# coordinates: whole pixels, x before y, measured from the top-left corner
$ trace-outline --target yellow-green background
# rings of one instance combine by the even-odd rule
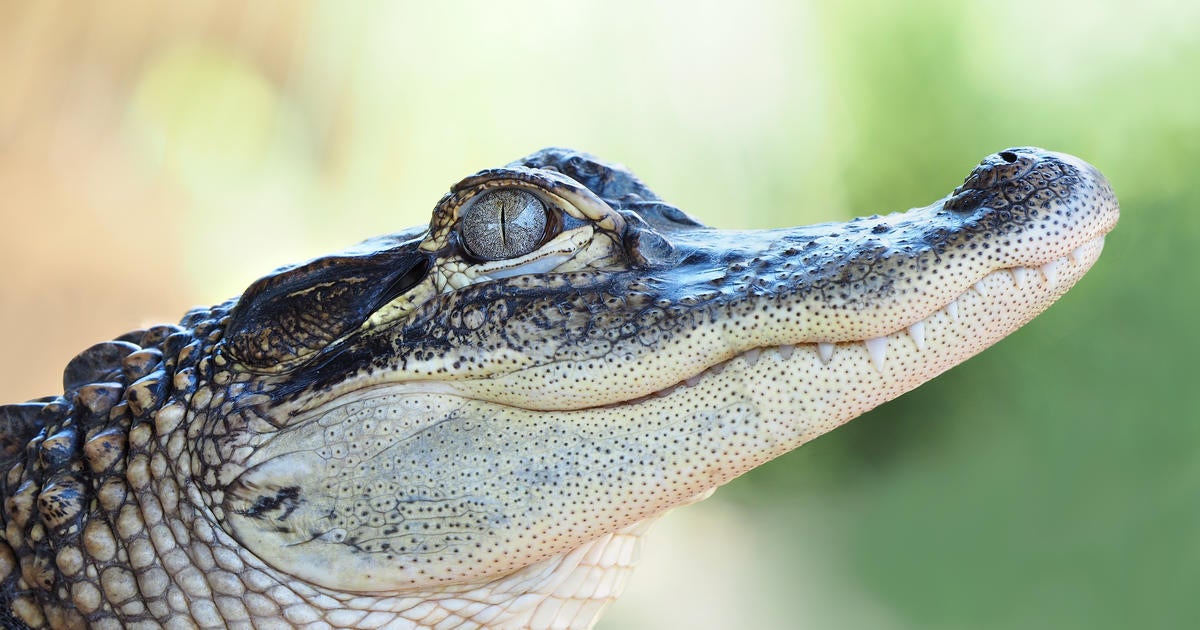
[[[1094,271],[1045,316],[967,365],[731,485],[707,502],[673,514],[651,534],[645,563],[601,628],[1165,628],[1194,626],[1200,615],[1200,344],[1195,323],[1200,285],[1200,2],[1034,1],[876,2],[496,2],[492,3],[4,2],[0,15],[0,401],[10,402],[54,392],[63,363],[88,343],[231,296],[270,268],[425,220],[434,201],[459,177],[550,144],[573,146],[629,165],[665,198],[718,227],[761,227],[822,221],[921,205],[946,193],[986,154],[1013,145],[1034,144],[1081,155],[1107,172],[1122,202],[1123,218]]]

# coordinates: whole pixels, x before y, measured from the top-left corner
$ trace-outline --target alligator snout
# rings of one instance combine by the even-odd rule
[[[1056,179],[1074,170],[1074,166],[1064,163],[1057,154],[1030,147],[1007,149],[986,157],[973,170],[961,185],[955,189],[944,205],[945,209],[962,213],[970,212],[985,204],[998,193],[1007,197],[1009,191],[1024,192],[1026,196],[1048,179]]]

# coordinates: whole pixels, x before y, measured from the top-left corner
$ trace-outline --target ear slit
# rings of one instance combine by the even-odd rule
[[[380,252],[355,252],[319,258],[299,266],[281,270],[256,282],[245,292],[231,312],[225,335],[224,343],[231,357],[244,367],[253,370],[284,370],[293,368],[316,355],[356,329],[377,309],[419,284],[433,265],[427,255],[404,252],[405,246],[411,243]]]
[[[422,257],[417,261],[404,273],[395,278],[379,296],[371,310],[373,311],[383,306],[412,289],[424,279],[431,266],[430,258]]]

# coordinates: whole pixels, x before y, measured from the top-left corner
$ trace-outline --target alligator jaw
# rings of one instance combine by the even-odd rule
[[[777,361],[789,361],[798,353],[809,352],[821,365],[830,366],[836,356],[840,358],[847,352],[857,353],[853,360],[862,360],[863,349],[875,370],[883,374],[888,363],[896,361],[922,361],[921,355],[930,349],[936,339],[964,335],[963,319],[1002,308],[1014,288],[1018,289],[1033,281],[1042,284],[1039,289],[1049,295],[1060,296],[1085,273],[1098,258],[1104,243],[1104,237],[1100,236],[1078,247],[1070,254],[1033,267],[1016,267],[997,270],[980,279],[967,290],[933,312],[901,329],[879,337],[839,343],[809,340],[750,349],[705,369],[701,372],[645,397],[614,405],[636,404],[653,397],[668,397],[679,390],[699,385],[708,377],[720,374],[735,360],[741,360],[749,367],[754,367],[761,358],[774,356]],[[932,378],[913,377],[917,385]],[[836,363],[829,369],[838,369]],[[965,351],[967,344],[960,347]]]
[[[822,363],[829,363],[838,349],[856,344],[865,346],[877,367],[900,359],[899,349],[877,340],[911,329],[912,344],[937,333],[924,320],[940,310],[957,319],[961,298],[972,292],[984,297],[997,278],[1014,278],[1016,293],[999,290],[987,301],[1006,313],[999,319],[1016,323],[999,335],[1015,330],[1059,297],[1095,261],[1085,254],[1100,245],[1117,218],[1116,200],[1106,180],[1091,166],[1071,156],[1031,149],[1004,151],[987,159],[953,195],[921,209],[841,223],[754,232],[699,231],[688,235],[673,235],[677,249],[689,252],[682,260],[666,260],[637,280],[608,289],[622,301],[621,319],[608,326],[634,326],[641,344],[619,339],[607,345],[602,319],[589,324],[610,351],[581,360],[559,359],[552,348],[544,358],[485,378],[448,381],[448,388],[464,396],[534,410],[568,410],[631,403],[695,380],[712,367],[755,349],[813,344]],[[927,375],[901,379],[910,389],[987,346],[981,346]],[[674,326],[672,318],[690,318],[687,326]]]
[[[1087,272],[1103,250],[1104,236],[1099,236],[1074,249],[1069,255],[1032,267],[1011,267],[991,272],[939,309],[901,329],[878,337],[834,343],[805,341],[750,349],[637,402],[687,395],[692,388],[720,390],[746,389],[761,408],[778,410],[796,407],[797,400],[810,401],[798,422],[807,429],[795,436],[791,425],[781,428],[783,452],[763,454],[765,461],[822,434],[872,408],[927,381],[986,348],[1024,324],[1054,302]],[[807,418],[822,418],[821,423],[810,426]]]

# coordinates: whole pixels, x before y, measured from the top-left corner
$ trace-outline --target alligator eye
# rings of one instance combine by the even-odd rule
[[[475,199],[464,209],[459,227],[459,232],[462,243],[473,256],[485,260],[499,260],[517,257],[531,252],[543,243],[547,234],[547,211],[543,202],[530,192],[514,188],[485,192]]]

